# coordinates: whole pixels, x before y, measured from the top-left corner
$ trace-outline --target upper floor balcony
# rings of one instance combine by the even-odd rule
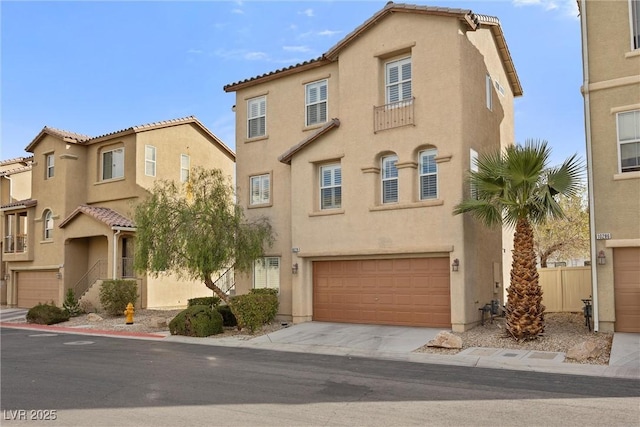
[[[398,127],[410,125],[414,125],[414,109],[415,99],[413,96],[412,98],[374,107],[374,133],[385,130]]]
[[[27,247],[27,236],[23,234],[19,235],[9,235],[4,237],[3,244],[3,250],[5,254],[10,253],[22,253],[26,251]]]

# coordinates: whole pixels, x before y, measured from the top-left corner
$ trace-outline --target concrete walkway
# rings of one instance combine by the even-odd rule
[[[267,350],[377,358],[425,363],[546,372],[569,374],[640,379],[640,334],[628,333],[614,333],[609,366],[585,364],[564,363],[565,353],[491,348],[468,348],[455,355],[445,355],[414,352],[436,336],[441,329],[314,322],[298,324],[258,337],[236,336],[216,338],[196,338],[163,334],[146,334],[76,328],[53,325],[49,326],[6,322],[15,320],[19,315],[16,310],[3,308],[0,312],[1,327],[26,329],[75,334],[109,336],[123,338],[145,339],[206,345],[262,349]]]

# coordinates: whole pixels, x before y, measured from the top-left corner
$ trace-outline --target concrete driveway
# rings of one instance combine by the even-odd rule
[[[339,348],[360,351],[371,351],[391,353],[401,353],[406,354],[424,345],[435,337],[442,329],[390,326],[349,324],[322,322],[306,322],[288,327],[269,334],[258,337],[250,340],[254,343],[288,344],[302,346]]]

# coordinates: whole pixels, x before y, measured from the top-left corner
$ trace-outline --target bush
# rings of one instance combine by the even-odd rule
[[[66,294],[65,300],[63,303],[63,309],[68,313],[70,317],[76,317],[78,316],[83,312],[78,301],[75,296],[73,289],[69,288]]]
[[[29,310],[26,316],[27,322],[32,323],[47,325],[55,324],[69,320],[69,314],[55,305],[53,301],[49,304],[44,304],[40,303]]]
[[[132,303],[135,305],[137,298],[137,286],[135,281],[131,280],[107,280],[103,282],[100,291],[100,303],[107,313],[114,316],[123,316],[128,303]]]
[[[207,305],[193,305],[182,311],[171,320],[169,324],[169,330],[172,335],[180,335],[198,337],[206,337],[212,335],[218,334],[223,332],[223,322],[222,315]]]
[[[223,326],[228,327],[233,327],[237,326],[237,320],[231,309],[230,305],[220,305],[215,308],[222,315],[223,321]]]
[[[236,296],[231,299],[231,304],[237,319],[238,326],[242,328],[247,327],[252,334],[259,327],[272,321],[278,313],[278,303],[277,290],[271,289],[252,289],[249,294]]]
[[[220,304],[221,300],[219,297],[215,296],[210,296],[212,297],[200,297],[196,298],[188,299],[188,307],[196,305],[205,305],[209,306],[213,309],[214,309]]]

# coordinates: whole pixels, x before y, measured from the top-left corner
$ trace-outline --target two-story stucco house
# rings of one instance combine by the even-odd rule
[[[280,289],[280,317],[294,322],[321,321],[442,327],[464,330],[481,321],[479,309],[492,300],[503,300],[502,266],[504,247],[501,229],[489,230],[470,218],[452,215],[453,206],[471,193],[464,179],[478,153],[500,149],[514,142],[513,102],[523,93],[498,19],[459,9],[389,3],[317,59],[227,85],[224,91],[236,93],[236,137],[238,197],[248,216],[268,216],[278,237],[250,275],[236,275],[236,292],[243,293],[256,286]]]
[[[20,157],[11,159],[0,161],[0,206],[9,204],[16,201],[30,198],[31,192],[31,173],[33,157]],[[7,290],[6,281],[8,274],[5,270],[5,264],[3,261],[4,248],[11,250],[17,245],[24,245],[24,236],[27,231],[24,218],[20,218],[17,223],[10,223],[8,232],[2,234],[2,239],[0,242],[0,304],[6,304],[7,300]],[[4,213],[0,210],[0,224],[4,222]],[[10,227],[18,227],[13,229]]]
[[[4,215],[3,236],[22,245],[3,246],[2,258],[7,281],[7,298],[10,305],[29,308],[40,302],[53,301],[60,305],[68,288],[74,289],[78,297],[93,292],[92,303],[96,304],[98,285],[102,279],[129,278],[138,280],[141,306],[150,308],[185,306],[188,298],[212,294],[202,283],[180,281],[168,274],[156,278],[135,274],[132,261],[136,229],[132,217],[134,204],[146,196],[156,180],[164,179],[187,182],[192,167],[218,168],[231,178],[234,174],[235,154],[194,116],[133,127],[96,137],[45,127],[25,149],[33,155],[31,189],[29,198],[12,201],[0,207]]]
[[[640,0],[629,0],[609,2],[580,0],[584,80],[582,88],[584,97],[587,155],[589,178],[593,268],[592,277],[595,329],[601,331],[640,332]]]

